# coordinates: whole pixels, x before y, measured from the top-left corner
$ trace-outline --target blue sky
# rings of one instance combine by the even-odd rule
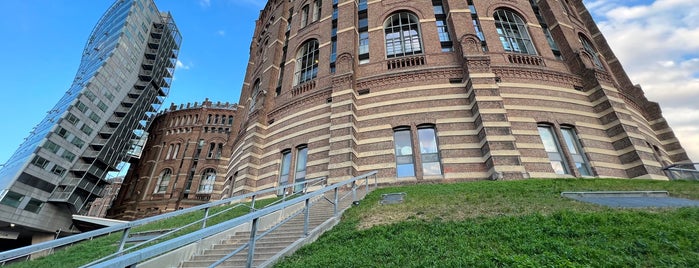
[[[0,106],[0,125],[6,126],[0,133],[0,163],[4,163],[27,135],[70,86],[80,61],[82,50],[93,26],[113,1],[108,0],[0,0],[0,34],[4,41],[0,43],[0,90],[3,102]],[[699,161],[699,80],[699,9],[696,0],[615,0],[585,0],[586,4],[597,19],[601,29],[633,81],[642,85],[649,99],[658,101],[680,140],[695,161]],[[206,98],[216,101],[237,102],[245,73],[250,43],[256,19],[266,0],[155,0],[160,11],[171,11],[184,38],[170,95],[164,104],[177,103],[200,102]]]

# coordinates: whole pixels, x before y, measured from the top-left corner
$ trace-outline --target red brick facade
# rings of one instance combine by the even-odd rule
[[[231,159],[229,174],[235,182],[235,192],[246,192],[278,185],[284,152],[291,152],[291,170],[288,180],[293,181],[297,148],[308,148],[305,178],[328,176],[332,182],[378,169],[381,181],[392,183],[406,181],[436,180],[520,179],[534,177],[580,177],[586,175],[577,168],[576,152],[589,166],[590,177],[666,178],[661,168],[665,164],[687,160],[687,156],[664,119],[657,104],[646,99],[641,89],[632,84],[580,0],[498,1],[477,1],[453,0],[431,1],[365,1],[346,0],[300,1],[269,1],[259,18],[251,46],[251,56],[240,101],[241,111],[237,116],[242,125]],[[387,48],[391,15],[400,13],[417,16],[420,51],[409,55],[388,55],[396,50]],[[500,9],[521,18],[535,52],[507,51],[499,34],[503,18],[497,15]],[[431,157],[419,153],[419,130],[425,126],[435,130],[441,174],[426,174],[422,167]],[[546,151],[537,126],[553,129],[566,174],[557,174],[552,167],[550,153]],[[304,77],[304,45],[313,39],[318,42],[316,77]],[[411,159],[397,157],[395,133],[402,129],[408,130],[412,141]],[[400,161],[411,161],[414,176],[397,177]],[[445,22],[451,44],[440,41],[439,21]],[[577,140],[568,144],[564,138],[569,129]],[[483,41],[474,27],[474,18],[480,23]],[[368,58],[360,44],[368,37]],[[545,29],[549,31],[556,48],[550,47]],[[587,39],[593,50],[586,50],[581,39]]]

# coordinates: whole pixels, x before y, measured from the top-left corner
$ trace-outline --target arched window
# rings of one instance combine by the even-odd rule
[[[201,181],[199,185],[198,193],[212,193],[216,177],[216,171],[212,168],[209,168],[205,169],[201,176]]]
[[[166,192],[172,174],[172,170],[168,168],[162,171],[158,179],[158,182],[154,193],[162,193]]]
[[[386,47],[386,54],[388,58],[418,54],[422,53],[421,40],[419,25],[419,21],[416,15],[408,12],[400,12],[392,15],[384,22],[384,26]]]
[[[591,55],[594,65],[599,69],[604,69],[604,68],[595,48],[594,48],[592,44],[586,37],[581,34],[580,33],[579,38],[584,50],[589,54]]]
[[[505,51],[512,52],[536,55],[537,54],[527,30],[526,24],[520,16],[510,10],[502,9],[497,9],[493,15],[498,34]]]
[[[296,80],[295,84],[300,84],[311,80],[316,78],[318,70],[319,55],[319,45],[317,40],[313,39],[312,40],[306,41],[297,52],[296,65]]]

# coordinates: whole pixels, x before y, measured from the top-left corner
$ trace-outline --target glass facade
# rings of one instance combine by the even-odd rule
[[[85,212],[90,202],[100,196],[109,182],[105,179],[108,173],[119,170],[120,164],[129,157],[133,142],[143,135],[149,124],[149,116],[156,113],[169,91],[181,40],[180,34],[169,13],[160,13],[152,0],[120,0],[114,2],[95,25],[84,47],[81,61],[72,84],[65,94],[34,129],[0,171],[0,199],[4,198],[8,192],[13,191],[23,196],[30,196],[17,205],[22,209],[37,213],[37,217],[25,221],[31,229],[54,231],[58,229],[70,230],[70,222],[42,222],[41,216],[64,213],[68,215]],[[15,216],[0,213],[0,222]],[[47,202],[55,203],[59,206],[41,206]],[[39,185],[43,191],[30,191]]]

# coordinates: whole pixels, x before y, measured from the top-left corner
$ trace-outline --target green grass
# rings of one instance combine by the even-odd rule
[[[115,233],[109,235],[78,243],[56,252],[50,255],[33,260],[14,263],[6,267],[17,268],[24,268],[47,267],[53,268],[72,267],[78,267],[85,264],[116,252],[122,233]],[[177,228],[196,221],[202,219],[204,211],[197,211],[175,217],[155,222],[135,228],[130,233],[158,230],[163,230]],[[207,226],[211,226],[245,214],[251,211],[247,202],[247,206],[240,206],[221,214],[207,220]],[[198,223],[174,234],[169,236],[169,238],[183,235],[200,229],[202,224]],[[256,201],[255,206],[258,209],[277,200],[276,198],[273,199],[264,199]],[[231,206],[219,206],[210,209],[209,215],[211,215],[230,207]]]
[[[365,198],[360,205],[347,211],[338,225],[311,244],[279,263],[277,267],[598,267],[699,267],[699,208],[661,209],[613,209],[559,197],[562,191],[629,190],[667,190],[675,197],[699,199],[699,183],[680,181],[669,182],[638,180],[571,179],[561,180],[488,181],[451,184],[419,185],[378,189]],[[406,203],[393,205],[378,205],[380,194],[404,191],[407,195]]]

